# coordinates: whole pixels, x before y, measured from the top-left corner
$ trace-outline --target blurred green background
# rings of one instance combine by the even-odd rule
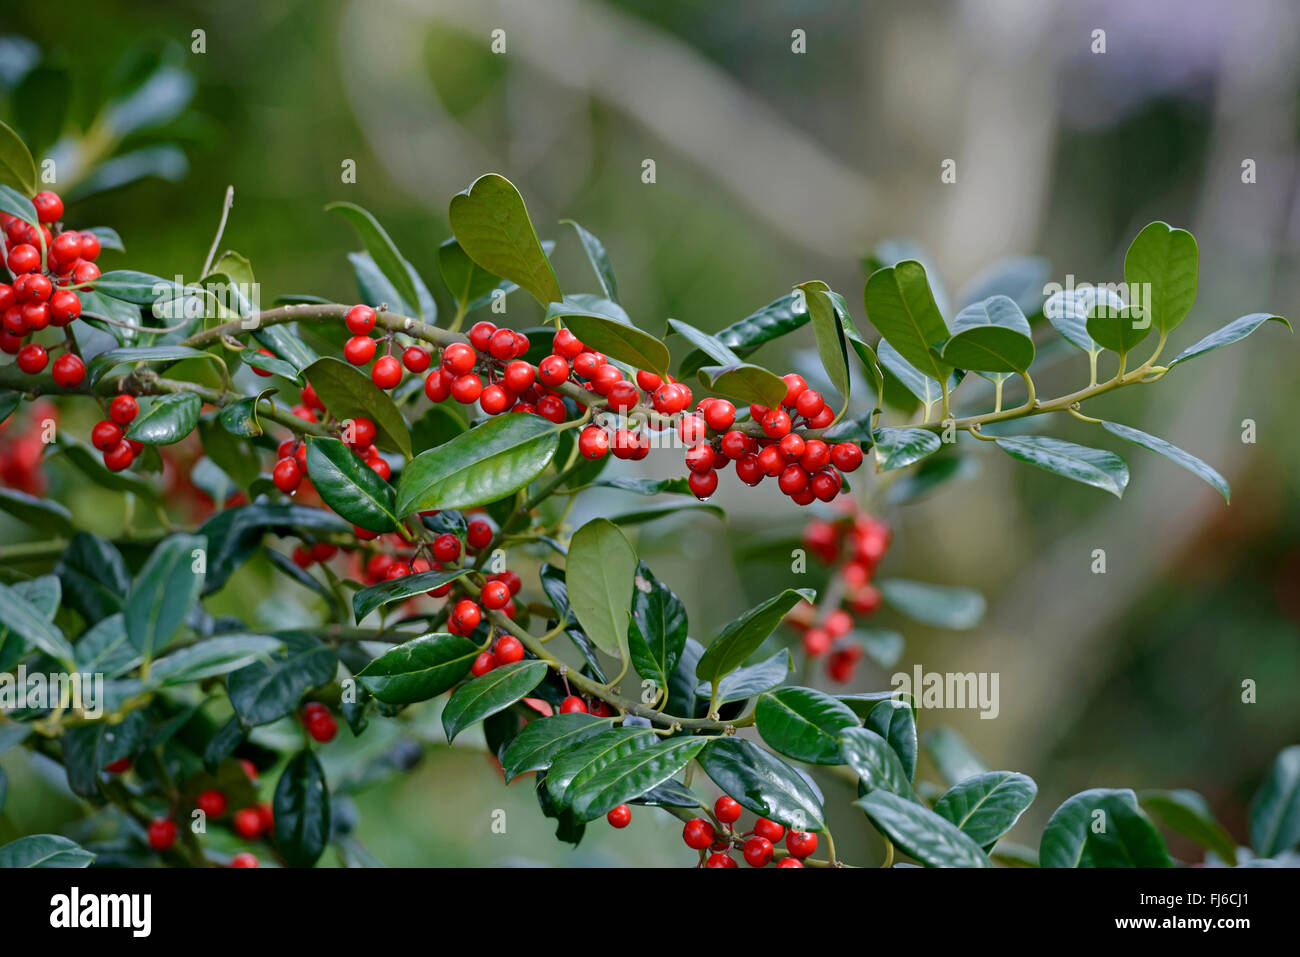
[[[195,3],[106,0],[56,18],[40,6],[7,5],[2,32],[34,41],[44,70],[68,72],[74,92],[66,116],[25,110],[34,153],[87,122],[77,103],[96,101],[130,49],[155,50],[197,80],[189,106],[151,135],[179,146],[150,176],[69,205],[73,224],[115,226],[128,254],[105,253],[100,264],[196,278],[230,183],[236,200],[223,243],[251,258],[266,301],[282,292],[355,297],[346,257],[355,237],[323,204],[343,198],[371,209],[439,295],[435,259],[450,197],[486,170],[504,173],[521,189],[567,289],[595,288],[566,216],[604,240],[633,320],[657,333],[670,315],[714,331],[813,277],[843,292],[860,321],[864,258],[882,239],[916,239],[952,294],[1003,256],[1043,254],[1054,282],[1120,280],[1124,247],[1142,225],[1157,218],[1195,231],[1201,250],[1201,293],[1175,349],[1245,313],[1266,310],[1296,318],[1300,224],[1300,8],[1281,0],[1234,4],[1204,0],[862,3],[513,0]],[[1022,770],[1040,782],[1040,796],[1011,837],[1036,845],[1041,824],[1065,796],[1090,786],[1197,788],[1241,840],[1247,801],[1275,752],[1300,734],[1300,496],[1300,437],[1291,414],[1300,393],[1294,340],[1276,325],[1150,388],[1104,398],[1088,411],[1162,436],[1214,464],[1234,485],[1231,507],[1190,474],[1070,419],[1051,423],[1051,434],[1122,451],[1134,473],[1125,501],[1019,466],[989,448],[970,449],[980,474],[922,503],[886,514],[896,533],[889,574],[981,588],[990,600],[986,622],[967,634],[911,628],[899,670],[998,672],[1002,699],[996,721],[968,712],[919,713],[920,729],[955,726],[994,767]],[[431,750],[416,770],[358,796],[360,841],[385,864],[685,864],[670,817],[640,812],[626,833],[593,826],[578,851],[555,842],[525,780],[503,790],[491,761],[469,741]],[[771,489],[743,490],[728,479],[717,497],[729,521],[683,519],[640,531],[639,551],[691,608],[692,635],[705,640],[716,626],[793,576],[737,560],[757,541],[796,537],[804,519]],[[74,810],[11,753],[4,762],[16,779],[0,834],[56,827]],[[274,622],[287,613],[264,564],[240,576],[224,597]],[[869,853],[847,787],[824,781],[841,854]],[[1087,380],[1081,355],[1038,382],[1040,394],[1070,391]],[[640,465],[645,474],[679,474],[677,453],[659,451]],[[758,356],[782,372],[800,361],[785,341]],[[854,690],[884,690],[889,674],[873,666],[860,670]],[[522,329],[538,312],[515,295],[507,320]],[[575,524],[610,504],[594,496],[574,509]],[[507,809],[507,836],[489,833],[491,808]],[[11,91],[3,117],[23,126],[24,106]],[[1107,574],[1089,572],[1096,548],[1107,551]],[[1241,703],[1245,679],[1258,683],[1258,704]],[[206,53],[190,53],[194,30],[205,30]],[[807,53],[792,53],[792,30],[805,32]],[[4,542],[20,541],[24,526],[3,524]],[[505,54],[491,52],[492,30],[504,30]],[[341,182],[344,161],[356,161],[356,184]],[[956,182],[940,181],[944,161],[955,160]],[[642,182],[643,160],[654,159],[656,182]],[[1248,418],[1259,439],[1240,440]]]

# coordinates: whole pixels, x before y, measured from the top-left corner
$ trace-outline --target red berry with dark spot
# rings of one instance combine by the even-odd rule
[[[457,603],[452,612],[452,617],[460,629],[467,634],[475,630],[480,623],[482,615],[480,607],[473,600],[465,599]]]
[[[520,661],[524,658],[525,652],[523,645],[518,639],[510,635],[503,635],[495,644],[493,655],[496,665],[500,666]]]
[[[454,562],[461,554],[461,544],[459,538],[454,533],[444,533],[436,537],[431,547],[435,559],[441,562]]]
[[[589,425],[583,429],[579,437],[579,451],[586,459],[600,459],[608,453],[610,446],[610,439],[608,433],[601,426]]]
[[[686,822],[683,831],[683,839],[687,846],[697,850],[703,850],[710,847],[715,839],[715,830],[711,822],[704,818],[695,818]]]
[[[46,190],[37,193],[32,199],[32,203],[36,210],[39,221],[44,224],[57,222],[62,218],[64,211],[64,205],[61,199],[56,193]]]
[[[538,367],[537,378],[545,385],[553,388],[563,383],[568,379],[570,372],[569,364],[562,356],[552,355],[542,360]]]
[[[17,355],[16,363],[23,372],[30,375],[41,372],[46,366],[48,362],[48,354],[43,347],[35,343],[30,343],[21,348]]]
[[[113,422],[105,420],[96,424],[91,433],[91,445],[99,451],[106,451],[115,447],[122,439],[123,432],[121,427]]]
[[[557,332],[553,338],[553,350],[554,354],[571,360],[583,353],[584,346],[570,330],[562,329]]]
[[[508,588],[504,583],[496,581],[486,583],[483,588],[480,596],[484,606],[490,610],[497,610],[503,608],[510,600],[510,593]]]
[[[492,526],[487,522],[479,519],[468,522],[467,529],[467,543],[471,548],[478,550],[486,547],[491,542],[493,535]]]
[[[861,447],[854,443],[845,442],[835,444],[831,449],[831,463],[842,472],[850,473],[856,470],[861,464],[863,460],[863,455]]]
[[[818,845],[818,836],[814,833],[795,831],[791,830],[786,837],[786,847],[793,858],[801,859],[806,858],[815,852]]]
[[[138,413],[138,405],[134,397],[127,395],[117,395],[110,404],[110,418],[120,425],[126,425],[133,421]]]
[[[770,840],[760,836],[755,836],[746,841],[743,852],[745,860],[751,867],[760,868],[765,866],[773,859],[774,849]]]
[[[441,359],[441,365],[455,375],[459,376],[469,372],[473,369],[477,359],[474,348],[467,344],[458,342],[447,346],[443,351]]]
[[[86,374],[86,368],[82,359],[75,354],[65,353],[54,361],[51,371],[54,382],[60,386],[70,388],[80,385]]]
[[[348,330],[355,336],[366,336],[371,332],[376,323],[376,313],[369,305],[359,304],[350,308],[345,317],[345,324]]]

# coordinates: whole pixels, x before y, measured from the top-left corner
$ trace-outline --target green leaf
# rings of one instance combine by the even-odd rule
[[[801,600],[814,601],[817,593],[810,589],[788,589],[749,610],[726,626],[706,649],[696,668],[697,679],[710,683],[716,688],[723,677],[743,664],[746,659],[757,650],[776,628],[787,613]]]
[[[616,280],[605,247],[598,238],[572,219],[560,220],[561,224],[571,225],[577,234],[589,261],[593,268],[605,297],[614,302],[619,302]]]
[[[448,582],[458,580],[468,573],[467,568],[452,568],[443,571],[433,570],[405,576],[362,589],[353,594],[353,607],[355,619],[358,623],[372,611],[385,605],[430,591]]]
[[[1111,452],[1087,447],[1045,436],[997,437],[996,444],[1015,459],[1062,476],[1109,492],[1117,497],[1121,497],[1129,481],[1129,471],[1123,459]]]
[[[906,260],[873,272],[867,281],[864,291],[864,305],[868,319],[902,357],[924,374],[938,381],[943,381],[950,371],[949,364],[934,355],[930,348],[943,343],[950,335],[935,301],[923,265],[915,260]]]
[[[883,737],[898,757],[906,778],[910,783],[915,777],[918,747],[915,718],[912,706],[908,702],[890,698],[880,702],[870,711],[863,726]]]
[[[849,399],[851,382],[848,364],[848,349],[844,330],[829,294],[830,290],[826,283],[819,281],[810,281],[796,287],[803,291],[812,323],[819,357],[831,383],[846,403]]]
[[[75,658],[73,649],[56,625],[31,601],[23,595],[17,588],[0,584],[0,626],[18,636],[29,646],[37,648],[71,669]]]
[[[313,485],[326,505],[346,520],[367,530],[378,532],[392,532],[399,524],[394,505],[395,494],[391,486],[339,439],[312,437],[307,438],[307,470]]]
[[[1040,842],[1040,865],[1045,868],[1054,867],[1074,868],[1082,866],[1087,838],[1092,828],[1108,825],[1106,812],[1117,802],[1126,802],[1134,809],[1138,808],[1136,796],[1132,790],[1096,788],[1077,793],[1061,804],[1052,815],[1043,832]]]
[[[285,767],[277,783],[273,799],[274,834],[276,846],[286,863],[293,867],[313,867],[322,854],[331,836],[331,811],[330,796],[324,770],[313,751],[305,749],[294,755]]]
[[[130,578],[121,555],[110,542],[86,532],[79,532],[72,539],[55,568],[55,572],[59,577],[69,604],[88,622],[94,622],[121,610],[125,596],[130,586]]]
[[[606,679],[600,663],[595,644],[582,632],[572,611],[569,601],[564,571],[544,562],[539,570],[539,579],[548,599],[555,610],[559,621],[564,622],[567,635],[582,654],[593,674],[603,683]]]
[[[408,704],[432,698],[450,689],[468,673],[480,649],[476,643],[464,637],[447,633],[435,633],[421,636],[393,647],[366,665],[355,677],[379,701],[391,704]]]
[[[705,737],[680,737],[667,740],[624,756],[608,764],[576,786],[570,787],[566,797],[578,821],[586,822],[602,816],[621,803],[640,796],[672,778],[696,757],[709,741]]]
[[[587,346],[638,369],[648,370],[663,376],[668,374],[670,355],[667,346],[659,340],[618,317],[580,306],[570,298],[550,305],[547,312],[547,321],[558,319]]]
[[[264,432],[257,415],[257,404],[265,397],[275,394],[278,390],[269,387],[256,396],[238,399],[224,406],[217,416],[217,421],[232,435],[243,438],[251,438],[261,436]]]
[[[793,663],[789,650],[783,648],[767,659],[756,664],[739,668],[722,678],[718,685],[717,698],[718,705],[753,697],[778,686],[785,681],[793,669]],[[696,689],[696,696],[708,699],[712,694],[712,686],[707,682],[701,682]]]
[[[279,375],[297,384],[299,383],[299,373],[297,368],[292,364],[275,356],[267,356],[257,349],[250,346],[240,352],[240,359],[246,364],[257,369]]]
[[[440,245],[438,253],[439,268],[445,285],[461,311],[468,311],[471,304],[488,295],[501,284],[500,278],[476,265],[469,257],[454,238],[449,238]]]
[[[714,737],[698,758],[701,768],[724,792],[750,811],[781,823],[790,828],[803,831],[825,831],[822,796],[794,768],[747,740],[739,737]]]
[[[1087,331],[1088,316],[1098,304],[1105,310],[1117,312],[1125,308],[1122,300],[1113,290],[1092,286],[1085,286],[1057,292],[1044,303],[1044,313],[1057,332],[1071,344],[1089,354],[1101,353],[1102,347],[1094,342]]]
[[[685,645],[688,629],[688,616],[684,605],[668,586],[657,580],[645,562],[637,565],[631,599],[631,615],[627,631],[627,645],[632,665],[641,677],[652,681],[666,695],[671,675]]]
[[[562,299],[558,282],[539,241],[520,194],[508,180],[497,174],[487,174],[480,177],[465,191],[453,197],[449,209],[449,219],[452,230],[461,247],[473,262],[494,275],[513,281],[529,292],[544,306]]]
[[[121,676],[141,664],[141,657],[128,639],[123,616],[120,612],[104,618],[85,631],[76,642],[74,649],[78,669],[87,673],[101,672],[109,679]]]
[[[950,822],[927,808],[887,791],[877,790],[854,802],[866,813],[872,824],[904,852],[928,867],[962,867],[985,868],[992,866],[988,858],[974,841]]]
[[[605,767],[621,758],[657,743],[659,738],[647,728],[621,727],[605,731],[563,750],[555,757],[546,773],[546,790],[557,809],[568,810],[570,806],[570,796]]]
[[[0,847],[0,869],[23,868],[61,868],[68,869],[88,867],[97,856],[67,838],[52,834],[38,834],[21,837]]]
[[[538,660],[524,660],[499,667],[460,686],[451,696],[443,710],[442,722],[449,743],[453,741],[457,734],[468,726],[504,709],[528,694],[544,679],[547,668],[546,662]]]
[[[1273,857],[1296,846],[1300,841],[1300,746],[1292,746],[1281,750],[1270,769],[1269,775],[1256,793],[1250,808],[1250,833],[1253,849],[1260,857]]]
[[[339,420],[369,418],[375,423],[380,446],[399,451],[409,458],[412,453],[410,435],[402,414],[387,393],[379,389],[365,373],[341,360],[327,356],[316,361],[303,370],[303,377],[310,383],[329,413]]]
[[[27,196],[8,185],[0,185],[0,210],[32,225],[37,225],[40,220],[32,202]],[[7,127],[0,121],[0,176],[4,175],[4,155],[3,132]]]
[[[1150,790],[1139,793],[1139,803],[1142,808],[1169,827],[1215,853],[1231,866],[1237,866],[1237,852],[1236,843],[1228,832],[1219,824],[1204,797],[1195,791],[1180,789],[1176,790]]]
[[[204,567],[208,545],[207,539],[200,535],[177,534],[168,537],[156,546],[135,580],[125,602],[124,615],[127,634],[132,645],[146,661],[165,648],[179,632],[199,596],[203,582],[203,572],[195,570]]]
[[[747,363],[736,365],[716,365],[706,366],[698,370],[698,380],[710,391],[745,404],[758,404],[771,408],[779,406],[788,390],[782,378],[769,370]]]
[[[950,728],[939,728],[929,731],[924,737],[922,743],[931,761],[935,766],[946,783],[952,786],[974,775],[982,773],[988,770],[986,763],[970,746],[958,732]]]
[[[1103,421],[1102,425],[1108,431],[1124,439],[1165,457],[1198,476],[1216,489],[1225,498],[1225,502],[1230,501],[1230,488],[1226,479],[1210,466],[1198,458],[1164,440],[1141,431],[1115,422]]]
[[[15,489],[0,488],[0,509],[32,525],[70,536],[76,534],[77,530],[68,509],[56,501],[40,498]]]
[[[1097,345],[1120,354],[1128,353],[1148,336],[1151,329],[1150,318],[1141,312],[1138,306],[1129,305],[1117,310],[1105,304],[1092,306],[1086,324],[1086,332]]]
[[[235,571],[255,554],[267,532],[287,535],[320,534],[351,531],[349,524],[327,509],[291,504],[265,504],[260,503],[225,509],[218,512],[201,527],[200,533],[208,539],[209,547],[205,594],[221,589]]]
[[[882,789],[909,799],[914,799],[911,783],[898,755],[888,742],[878,732],[862,727],[847,727],[841,730],[838,743],[841,759],[859,776],[860,786],[866,793]]]
[[[402,297],[404,307],[419,309],[419,297],[412,281],[407,264],[386,232],[368,211],[354,204],[346,202],[335,202],[326,205],[326,211],[336,211],[345,216],[358,232],[364,246],[384,276]]]
[[[725,517],[725,511],[719,506],[696,502],[682,505],[667,505],[634,510],[609,517],[611,522],[620,526],[626,526],[649,523],[671,515],[680,517],[684,514],[699,513],[711,514],[721,519]]]
[[[1205,337],[1176,355],[1168,364],[1169,369],[1180,363],[1241,340],[1269,321],[1281,322],[1290,331],[1292,327],[1288,320],[1281,316],[1264,313],[1252,313],[1240,317],[1227,325]]]
[[[99,227],[82,228],[78,231],[84,235],[88,233],[94,235],[99,241],[102,249],[125,252],[125,246],[118,232],[110,227],[103,226]]]
[[[243,634],[221,634],[180,649],[155,661],[150,670],[150,682],[162,686],[176,685],[225,674],[243,667],[282,648],[284,643],[270,636]]]
[[[154,398],[150,405],[132,423],[125,437],[150,445],[169,445],[180,441],[190,434],[197,426],[202,403],[198,395],[191,393],[174,393]]]
[[[558,446],[559,434],[551,423],[536,416],[511,414],[492,418],[481,425],[419,455],[406,466],[398,483],[397,510],[400,516],[427,509],[468,508],[490,504],[511,495],[531,482],[550,464]]]
[[[1104,827],[1090,825],[1087,831],[1083,850],[1077,866],[1091,868],[1168,868],[1174,866],[1164,841],[1157,829],[1136,804],[1131,793],[1125,796],[1113,795],[1102,799],[1092,808],[1094,824],[1099,821]]]
[[[1033,363],[1035,350],[1028,321],[1013,300],[1006,296],[996,295],[963,308],[954,319],[951,338],[943,345],[942,354],[944,361],[956,367],[973,371],[1001,373],[1025,373]]]
[[[897,610],[919,622],[933,626],[961,630],[974,628],[983,617],[986,605],[982,594],[972,589],[931,584],[900,579],[889,579],[876,582],[885,601]]]
[[[969,778],[946,791],[934,805],[935,812],[951,822],[982,847],[991,845],[1010,830],[1033,801],[1037,793],[1037,784],[1026,775],[1007,771],[992,771]]]
[[[1185,230],[1174,228],[1163,222],[1153,222],[1144,228],[1134,239],[1126,253],[1124,264],[1125,280],[1136,299],[1148,297],[1144,288],[1150,286],[1149,300],[1141,303],[1143,314],[1157,331],[1167,334],[1179,325],[1190,311],[1196,298],[1198,278],[1198,249],[1194,236]],[[1140,287],[1144,290],[1140,295],[1136,290]]]
[[[532,721],[512,740],[500,758],[507,784],[522,773],[546,770],[557,755],[610,729],[613,718],[602,718],[585,713],[557,714]]]
[[[20,189],[26,196],[34,196],[39,190],[36,166],[32,156],[26,145],[18,134],[5,123],[0,122],[0,183]]]
[[[746,317],[724,328],[715,335],[716,340],[742,357],[752,353],[763,344],[799,329],[809,321],[809,317],[803,295],[792,291]],[[708,363],[704,352],[697,349],[683,359],[679,368],[679,378],[687,378]]]
[[[616,525],[604,518],[597,518],[583,525],[572,537],[566,562],[566,579],[570,604],[585,634],[602,652],[623,659],[628,658],[628,630],[638,564],[635,551]]]
[[[211,357],[200,350],[178,345],[162,345],[145,347],[127,347],[114,349],[101,353],[91,360],[88,369],[88,379],[91,385],[96,384],[115,368],[126,364],[181,361],[185,359]]]
[[[686,339],[708,358],[722,365],[736,365],[743,364],[742,358],[718,338],[702,331],[691,325],[682,321],[670,318],[668,324],[670,330]]]
[[[773,749],[789,757],[811,764],[832,765],[841,763],[839,734],[843,729],[859,727],[859,719],[847,706],[830,696],[810,688],[788,687],[759,695],[755,713],[757,729],[764,742]]]
[[[909,466],[938,451],[941,447],[942,443],[938,435],[928,430],[916,428],[902,428],[882,427],[875,430],[875,453],[880,471],[888,471]]]
[[[236,714],[245,726],[256,726],[270,723],[290,714],[307,691],[325,685],[333,679],[337,670],[338,660],[334,652],[313,636],[302,632],[285,632],[274,636],[284,641],[284,650],[229,674],[226,681],[228,696]]]

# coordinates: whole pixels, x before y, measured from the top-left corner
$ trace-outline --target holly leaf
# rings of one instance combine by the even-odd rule
[[[488,673],[462,684],[452,695],[443,709],[442,722],[448,741],[453,741],[457,734],[470,725],[505,709],[535,689],[545,677],[547,666],[545,662],[536,659],[520,661],[501,666]]]
[[[700,766],[715,784],[744,807],[754,813],[779,822],[795,830],[820,832],[826,829],[823,814],[823,798],[798,771],[744,738],[723,736],[710,739],[709,744],[698,756]]]
[[[859,720],[852,710],[835,698],[810,688],[788,687],[761,694],[756,705],[755,716],[758,732],[768,746],[789,757],[811,764],[832,765],[841,763],[839,734],[843,729],[859,727]]]
[[[307,470],[314,488],[329,507],[348,522],[373,532],[390,532],[398,527],[398,515],[395,509],[395,494],[393,488],[339,439],[310,436],[307,440]]]
[[[513,281],[529,292],[544,306],[563,299],[553,270],[540,243],[522,198],[513,184],[499,174],[487,174],[480,177],[465,191],[453,197],[449,209],[449,220],[455,238],[472,261],[491,274]]]
[[[928,867],[962,867],[987,868],[992,866],[987,856],[971,838],[943,817],[923,806],[885,790],[876,790],[853,802],[865,812],[875,827],[903,851]]]
[[[440,632],[421,636],[393,647],[366,665],[355,677],[376,699],[389,704],[408,704],[433,698],[448,690],[467,675],[480,650],[477,644],[465,637]]]
[[[1129,481],[1129,471],[1123,459],[1111,452],[1086,447],[1046,436],[998,437],[994,442],[1004,451],[1015,459],[1053,473],[1109,492],[1117,497],[1121,497]]]
[[[582,526],[572,537],[566,562],[566,578],[569,602],[585,634],[600,650],[613,657],[628,658],[628,630],[638,564],[635,551],[617,526],[607,519],[597,518]]]
[[[293,756],[285,767],[277,783],[273,799],[274,836],[277,848],[287,864],[294,867],[312,867],[323,853],[331,834],[331,806],[328,786],[323,768],[313,751],[305,749]]]
[[[934,805],[935,812],[950,821],[982,847],[990,846],[1010,830],[1033,801],[1037,793],[1037,784],[1026,775],[1007,771],[992,771],[969,778],[946,791]]]
[[[814,601],[816,594],[812,589],[788,589],[756,606],[728,624],[705,650],[696,667],[696,678],[713,686],[715,693],[722,678],[737,668],[760,647],[794,605],[802,600]]]

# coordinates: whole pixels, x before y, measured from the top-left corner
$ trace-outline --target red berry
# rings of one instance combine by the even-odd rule
[[[825,406],[824,399],[818,391],[811,389],[805,389],[796,399],[794,407],[796,412],[800,415],[810,419],[819,414]]]
[[[685,457],[685,463],[690,472],[699,472],[710,471],[713,467],[714,457],[712,447],[704,442],[687,450]]]
[[[147,829],[148,842],[154,850],[165,851],[171,848],[175,841],[177,834],[177,828],[175,822],[166,818],[160,818],[152,820]]]
[[[231,857],[230,867],[245,869],[259,867],[259,862],[256,856],[249,852],[240,852]]]
[[[227,801],[225,795],[220,790],[210,789],[199,794],[196,800],[196,806],[210,817],[222,817],[227,811]]]
[[[764,477],[765,473],[757,455],[751,453],[747,453],[736,461],[736,475],[744,484],[753,487],[758,485]]]
[[[827,405],[816,415],[808,420],[808,424],[811,428],[822,429],[829,427],[834,420],[835,416],[834,409]]]
[[[326,711],[314,713],[307,721],[307,731],[314,740],[320,743],[327,743],[333,740],[337,733],[337,724],[333,716]]]
[[[82,359],[77,355],[70,353],[66,353],[54,361],[51,372],[54,382],[62,387],[69,388],[77,386],[84,380],[86,373],[86,368]]]
[[[809,482],[809,474],[797,464],[790,464],[782,472],[778,481],[779,487],[784,494],[792,496],[805,490]]]
[[[467,524],[467,542],[470,547],[476,550],[484,548],[490,543],[493,536],[492,526],[487,522],[477,518]]]
[[[640,400],[640,392],[634,384],[625,380],[620,380],[613,383],[608,391],[608,403],[610,408],[619,411],[624,411],[634,408]]]
[[[426,377],[424,389],[426,395],[432,402],[441,402],[450,397],[453,378],[445,369],[440,367],[435,369]]]
[[[774,444],[764,447],[757,456],[758,465],[764,475],[776,477],[781,473],[787,464],[787,460],[781,452],[778,445]]]
[[[59,234],[54,240],[49,249],[49,255],[58,262],[65,263],[72,263],[81,257],[82,240],[80,234],[74,231],[66,231]]]
[[[750,838],[745,844],[743,852],[745,860],[750,866],[758,868],[764,867],[773,859],[774,849],[770,840],[760,836]]]
[[[801,869],[805,867],[800,860],[794,857],[786,857],[776,864],[776,869],[789,869],[796,868]]]
[[[608,433],[601,426],[590,425],[584,428],[579,437],[579,451],[585,458],[594,460],[601,458],[609,452],[610,440]]]
[[[135,453],[130,443],[124,440],[112,448],[104,452],[103,458],[106,467],[113,471],[122,471],[131,465],[135,457]]]
[[[789,433],[791,428],[790,416],[783,409],[774,409],[769,411],[762,421],[762,427],[765,434],[774,439],[781,439]]]
[[[793,858],[798,859],[806,858],[815,852],[818,845],[818,839],[817,834],[791,830],[786,837],[786,846]]]
[[[75,266],[72,272],[71,277],[75,284],[90,289],[90,284],[100,277],[100,270],[93,263],[85,262],[81,262]]]
[[[850,473],[856,470],[861,464],[863,460],[863,454],[860,446],[854,443],[845,442],[835,444],[831,449],[831,463],[842,472]]]
[[[808,388],[806,380],[798,374],[792,373],[782,376],[787,386],[787,393],[781,404],[787,409],[795,407],[799,396]]]
[[[403,373],[401,361],[390,355],[385,355],[376,361],[372,370],[372,379],[379,388],[386,390],[396,387],[401,381]]]
[[[99,451],[106,451],[115,447],[122,439],[123,432],[120,426],[113,422],[105,420],[96,424],[91,431],[91,445]]]
[[[351,364],[360,366],[366,364],[373,358],[376,347],[375,341],[367,336],[354,336],[347,341],[344,346],[344,358]]]
[[[714,853],[709,856],[704,864],[705,868],[738,868],[738,863],[726,853]]]
[[[587,713],[588,709],[582,698],[571,695],[562,700],[559,710],[561,714],[578,713]]]
[[[62,327],[79,317],[81,313],[81,302],[76,293],[70,290],[59,290],[51,296],[48,304],[51,323],[57,327]]]
[[[707,435],[707,424],[704,416],[697,414],[689,414],[683,416],[678,424],[678,433],[683,442],[692,446],[696,445],[704,441]]]
[[[498,384],[491,384],[482,390],[479,401],[480,406],[484,413],[491,415],[497,415],[506,411],[513,403],[513,396]]]
[[[450,562],[456,560],[461,554],[461,544],[459,538],[454,533],[444,533],[435,538],[431,547],[434,557],[441,562]]]
[[[755,821],[754,834],[766,839],[774,844],[778,842],[785,836],[786,830],[783,825],[764,817],[760,817]]]
[[[534,385],[535,377],[535,370],[530,364],[521,360],[516,360],[508,363],[504,369],[502,381],[507,388],[517,394],[525,392]]]
[[[686,408],[690,401],[690,392],[678,383],[669,383],[661,387],[653,393],[652,402],[656,410],[666,415],[672,415]]]
[[[112,420],[120,425],[126,425],[133,421],[138,413],[138,405],[134,397],[127,395],[117,395],[110,404],[110,416]]]
[[[498,329],[492,336],[489,342],[489,353],[495,358],[503,361],[511,359],[515,353],[515,333],[508,329]]]
[[[607,817],[609,824],[615,828],[620,829],[627,827],[630,822],[631,816],[631,811],[628,805],[624,804],[620,804],[608,812]]]
[[[810,487],[817,499],[824,502],[830,502],[838,495],[842,487],[842,480],[838,472],[831,468],[822,470],[812,477]]]
[[[478,654],[471,668],[471,674],[475,677],[479,677],[492,671],[496,666],[496,661],[493,654],[485,651]]]
[[[351,420],[351,438],[349,443],[355,450],[360,451],[372,446],[377,435],[377,428],[371,419],[364,417],[357,417]]]
[[[645,370],[638,370],[635,377],[637,385],[643,390],[647,392],[653,392],[659,388],[662,384],[662,378],[658,375]]]
[[[105,767],[106,771],[113,774],[122,774],[130,768],[132,761],[131,757],[127,756],[111,763]]]
[[[456,377],[451,384],[451,397],[463,404],[469,404],[479,399],[483,391],[482,379],[475,373],[466,373]]]
[[[484,606],[491,610],[502,609],[510,600],[510,593],[508,588],[503,582],[494,581],[486,584],[483,588],[480,596]]]
[[[302,475],[301,470],[295,458],[289,457],[280,459],[275,465],[272,475],[274,483],[279,490],[287,494],[293,493],[300,486]]]
[[[234,829],[240,836],[248,840],[253,840],[261,836],[264,830],[262,816],[256,808],[248,807],[236,812],[232,821]]]
[[[26,329],[32,331],[44,329],[49,325],[50,317],[48,305],[43,302],[38,303],[28,302],[21,307],[21,313]]]
[[[553,339],[553,354],[572,360],[582,353],[585,346],[567,328],[557,331]]]
[[[750,439],[743,432],[734,429],[724,434],[719,443],[720,450],[728,458],[733,460],[738,459],[750,450]]]
[[[607,397],[612,389],[618,382],[623,381],[622,372],[615,366],[606,364],[599,367],[591,379],[592,390],[597,394],[603,397]]]
[[[97,258],[101,251],[101,244],[99,238],[92,233],[86,232],[80,234],[80,258],[88,262],[93,261]]]
[[[18,366],[24,373],[33,374],[41,372],[46,366],[48,362],[48,354],[43,347],[35,343],[29,343],[18,352],[16,362]]]
[[[830,446],[821,440],[813,439],[805,442],[805,449],[799,460],[799,464],[806,472],[813,473],[825,468],[830,462]]]
[[[695,818],[686,822],[683,831],[683,839],[687,846],[697,850],[702,850],[710,847],[715,839],[715,830],[711,822],[704,818]]]
[[[350,308],[345,317],[345,324],[348,330],[355,336],[367,336],[376,325],[376,313],[370,306],[359,304]]]
[[[485,353],[489,351],[491,339],[497,328],[493,323],[486,321],[481,321],[474,324],[468,335],[471,345],[475,350]]]
[[[833,637],[837,638],[846,635],[853,629],[853,618],[849,613],[841,609],[837,609],[826,617],[824,624],[826,631]]]
[[[692,472],[688,478],[688,485],[690,490],[699,500],[704,501],[713,495],[717,488],[718,478],[716,471],[710,470],[702,472]]]
[[[560,385],[568,379],[570,372],[569,364],[562,356],[552,355],[542,360],[538,367],[538,379],[545,385],[552,388]]]
[[[522,642],[510,635],[505,635],[498,639],[495,645],[493,655],[496,665],[500,666],[520,661],[524,658],[525,651]]]
[[[536,408],[537,414],[548,420],[558,424],[564,422],[567,417],[567,410],[563,401],[555,396],[543,396],[537,400]]]
[[[736,412],[734,405],[727,400],[719,399],[709,403],[704,412],[704,417],[709,427],[717,431],[724,432],[732,427]]]
[[[41,223],[53,223],[58,221],[62,218],[64,211],[64,205],[61,199],[56,193],[46,190],[37,193],[32,201],[37,213],[38,218]]]
[[[418,374],[422,373],[430,367],[432,360],[430,352],[422,347],[411,346],[404,350],[402,357],[402,363],[410,372]]]
[[[814,657],[821,655],[830,649],[832,642],[832,637],[826,629],[813,627],[807,630],[804,634],[802,639],[804,650],[809,656]]]
[[[481,610],[475,602],[467,598],[457,603],[452,613],[452,618],[464,633],[469,633],[475,630],[481,621]]]
[[[443,351],[441,361],[442,366],[455,375],[459,376],[469,372],[473,369],[477,359],[474,348],[467,344],[458,342],[447,346]]]
[[[518,574],[510,570],[506,570],[497,574],[493,579],[506,584],[512,596],[518,594],[522,587],[522,580]]]
[[[742,806],[732,798],[726,795],[722,795],[716,801],[714,807],[714,814],[722,823],[731,824],[738,820],[742,813]]]
[[[50,299],[53,289],[50,279],[41,273],[31,273],[19,277],[15,284],[16,288],[20,283],[23,290],[23,297],[30,302],[45,302]],[[15,288],[15,294],[19,290]]]
[[[384,580],[389,581],[409,576],[412,572],[411,566],[404,562],[399,561],[395,561],[388,569],[385,573]]]

